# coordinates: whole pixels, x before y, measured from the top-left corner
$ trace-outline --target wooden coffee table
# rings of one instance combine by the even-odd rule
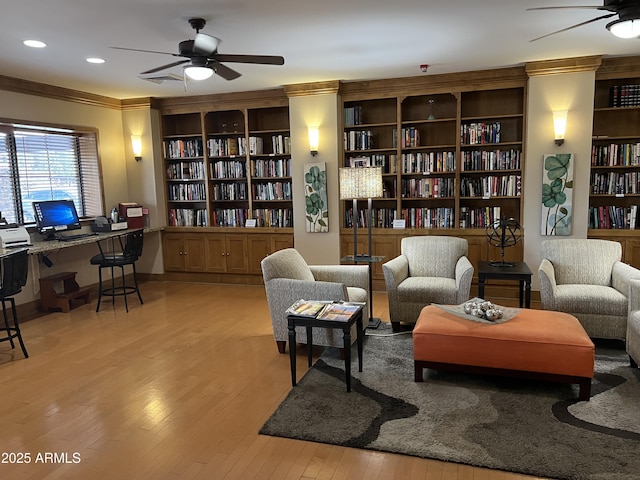
[[[362,373],[363,345],[364,332],[363,334],[362,311],[363,307],[361,305],[356,312],[346,321],[322,319],[311,317],[301,316],[290,314],[287,315],[291,374],[292,382],[292,386],[296,387],[296,326],[306,326],[308,359],[308,366],[312,367],[312,349],[313,345],[312,332],[313,327],[340,329],[343,331],[343,339],[345,370],[345,376],[347,391],[351,392],[351,327],[355,323],[357,327],[358,371]]]

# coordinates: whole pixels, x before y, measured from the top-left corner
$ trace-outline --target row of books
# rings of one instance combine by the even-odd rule
[[[354,130],[349,131],[345,131],[343,136],[344,144],[344,149],[347,151],[374,149],[374,145],[373,132],[370,130],[364,130],[360,131]]]
[[[227,179],[225,178],[235,179],[246,178],[245,162],[241,161],[225,161],[222,160],[210,163],[210,174],[212,179]]]
[[[401,132],[400,140],[402,148],[420,147],[420,130],[416,127],[412,126],[410,127],[402,127]],[[397,131],[394,128],[394,138]]]
[[[363,123],[363,110],[361,106],[355,106],[351,107],[344,107],[344,126],[352,126],[359,125]]]
[[[623,143],[621,144],[597,145],[593,145],[591,155],[591,165],[596,166],[636,166],[640,165],[640,143]]]
[[[397,155],[393,154],[385,155],[387,154],[373,154],[371,155],[363,155],[355,157],[348,157],[345,163],[345,167],[354,167],[363,165],[367,165],[381,167],[383,174],[392,174],[397,172]]]
[[[591,194],[607,194],[611,195],[620,194],[635,194],[640,193],[640,176],[637,171],[631,172],[617,172],[603,173],[591,172]]]
[[[278,159],[257,159],[251,161],[251,175],[254,177],[291,177],[291,158],[280,158]]]
[[[449,152],[419,152],[402,154],[402,173],[412,173],[435,172],[439,173],[446,172],[455,172],[456,167],[455,152],[447,151]]]
[[[267,182],[263,183],[252,183],[252,198],[255,200],[291,200],[292,198],[291,182]]]
[[[371,215],[371,222],[372,228],[392,228],[394,219],[396,218],[396,210],[389,208],[372,208]],[[368,220],[367,209],[358,210],[358,227],[364,228],[368,226],[369,222]],[[350,208],[345,211],[345,226],[349,228],[353,227],[353,209]]]
[[[462,206],[460,209],[460,215],[459,222],[460,228],[485,228],[500,219],[501,210],[500,206],[486,207],[472,207]]]
[[[193,137],[195,138],[183,139],[177,139],[165,140],[163,143],[163,152],[164,158],[175,159],[199,157],[203,157],[202,138]]]
[[[171,226],[195,226],[200,227],[207,226],[207,214],[205,209],[183,209],[171,208],[168,212],[168,224]]]
[[[216,183],[211,186],[212,198],[216,201],[230,201],[247,200],[247,185],[244,183]]]
[[[589,228],[594,229],[639,229],[638,208],[637,204],[628,207],[612,206],[589,207]]]
[[[297,301],[286,310],[287,314],[304,317],[313,318],[336,321],[349,321],[355,313],[362,309],[367,304],[358,302],[340,302],[317,300],[306,300],[302,299]]]
[[[430,178],[404,179],[401,180],[401,194],[403,198],[433,198],[454,197],[455,193],[455,179],[451,178],[446,178],[428,177]]]
[[[238,155],[246,155],[246,143],[243,143],[244,137],[229,137],[227,138],[211,138],[207,140],[207,151],[209,157],[231,156]],[[241,153],[240,148],[244,148]]]
[[[401,218],[405,218],[406,228],[454,228],[455,214],[454,208],[450,207],[438,207],[436,208],[406,208],[401,210]]]
[[[205,170],[204,163],[200,161],[201,162],[182,162],[172,163],[167,166],[166,171],[167,179],[172,180],[194,180],[198,179],[205,180]]]
[[[461,178],[460,192],[462,197],[480,197],[507,196],[516,197],[521,195],[521,175],[503,175],[501,176],[489,176],[478,178],[465,177]]]
[[[204,183],[182,183],[180,184],[168,184],[168,198],[172,201],[206,201],[206,192]]]
[[[211,225],[217,227],[243,227],[245,224],[248,217],[247,209],[214,209],[211,213],[212,217],[211,221]]]
[[[483,150],[463,151],[461,157],[461,171],[503,170],[519,170],[521,167],[521,160],[522,154],[521,150],[512,149],[505,150],[498,149],[493,151]]]
[[[269,227],[280,228],[293,227],[293,213],[292,209],[279,208],[281,209],[255,209],[253,212],[253,218],[255,218],[257,226],[262,227]]]
[[[609,107],[619,107],[640,106],[640,85],[636,84],[630,84],[626,85],[617,85],[610,87]]]
[[[476,144],[499,143],[501,140],[501,122],[493,122],[489,123],[479,122],[472,122],[474,123],[462,124],[461,127],[461,138],[463,144]]]

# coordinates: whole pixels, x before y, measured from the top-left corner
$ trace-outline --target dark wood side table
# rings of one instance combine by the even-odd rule
[[[367,327],[374,329],[379,327],[382,319],[374,317],[373,312],[373,293],[372,286],[373,264],[381,262],[386,257],[382,256],[357,255],[354,259],[354,255],[349,255],[340,259],[342,263],[347,262],[355,264],[364,263],[368,264],[368,275],[369,289],[368,293],[369,299],[369,319]]]
[[[514,266],[494,266],[488,261],[478,261],[478,297],[484,298],[484,293],[485,281],[488,279],[511,280],[519,280],[519,305],[521,309],[524,303],[524,308],[530,308],[531,290],[531,281],[532,273],[528,266],[525,262],[514,262]]]
[[[363,346],[364,332],[363,334],[362,313],[363,308],[361,305],[356,312],[346,321],[342,321],[314,318],[316,317],[300,316],[291,314],[287,314],[291,373],[292,387],[296,387],[296,333],[295,329],[298,325],[306,327],[307,339],[308,361],[308,366],[312,367],[312,349],[313,345],[312,334],[312,328],[315,327],[341,329],[343,332],[343,340],[346,384],[347,392],[351,392],[351,327],[355,322],[357,326],[358,370],[362,373]]]

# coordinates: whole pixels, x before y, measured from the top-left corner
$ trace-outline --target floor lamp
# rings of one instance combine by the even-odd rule
[[[369,328],[376,328],[380,323],[380,319],[373,318],[372,277],[372,266],[374,259],[372,249],[372,198],[382,197],[383,193],[382,176],[382,167],[355,167],[351,168],[339,168],[339,185],[340,199],[345,200],[352,199],[353,205],[352,221],[354,232],[354,248],[353,259],[354,263],[368,263],[369,273],[369,303],[370,307]],[[367,217],[368,235],[368,250],[366,255],[357,253],[357,231],[359,219],[357,199],[368,199]]]

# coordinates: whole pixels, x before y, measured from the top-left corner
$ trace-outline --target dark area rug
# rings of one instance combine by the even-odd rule
[[[578,402],[578,386],[556,383],[425,370],[425,383],[413,382],[412,338],[410,333],[390,335],[390,330],[379,329],[365,339],[364,372],[357,372],[357,359],[353,364],[352,392],[347,394],[344,381],[344,366],[337,349],[327,349],[315,365],[310,369],[259,431],[263,434],[411,455],[551,478],[573,480],[637,480],[640,476],[640,370],[631,368],[622,345],[597,345],[595,378],[590,402]]]

